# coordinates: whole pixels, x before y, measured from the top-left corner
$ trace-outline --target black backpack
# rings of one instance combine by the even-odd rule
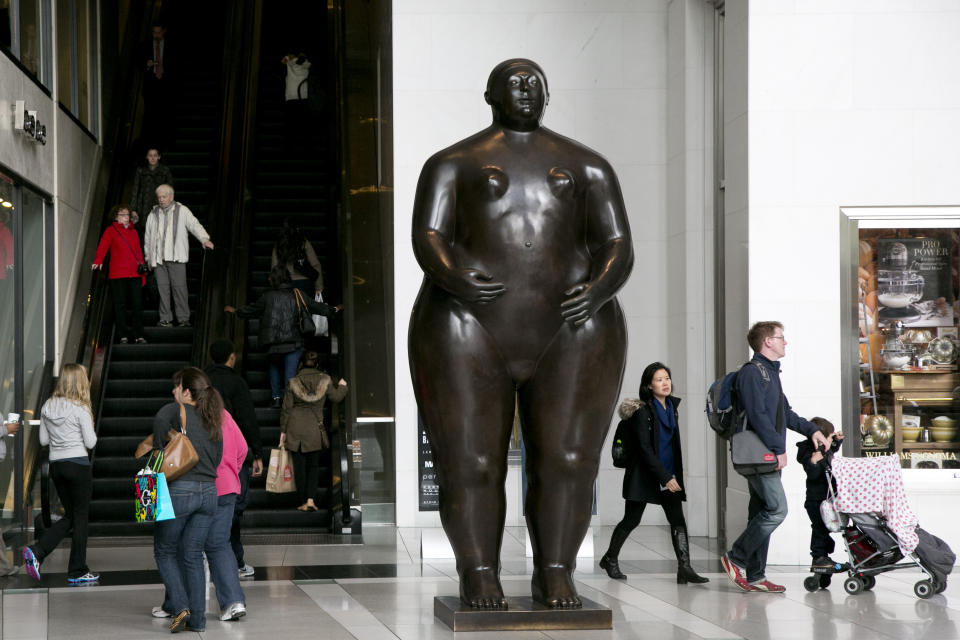
[[[611,452],[613,461],[613,466],[617,468],[627,468],[630,457],[629,453],[630,447],[628,443],[630,436],[629,422],[626,420],[621,420],[617,428],[615,433]]]
[[[770,383],[770,377],[764,366],[757,362],[751,360],[743,365],[740,369],[726,374],[712,383],[708,390],[705,409],[710,427],[723,439],[729,440],[746,419],[745,411],[740,404],[737,396],[736,383],[739,372],[745,367],[754,364],[760,371],[765,383]]]

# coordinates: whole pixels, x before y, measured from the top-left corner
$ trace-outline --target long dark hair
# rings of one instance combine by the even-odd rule
[[[285,267],[305,258],[305,251],[304,246],[306,239],[301,230],[297,227],[291,224],[289,220],[285,220],[281,229],[280,234],[275,244],[275,248],[278,260],[278,264]]]
[[[269,282],[271,287],[278,290],[283,285],[291,283],[291,278],[289,273],[285,266],[278,264],[271,269],[269,276]]]
[[[657,371],[664,369],[672,380],[672,375],[669,367],[661,362],[653,362],[646,367],[642,375],[639,391],[640,398],[646,402],[653,401],[653,394],[650,388],[653,378]]]
[[[211,381],[203,371],[195,367],[186,367],[173,374],[173,381],[174,385],[190,392],[202,421],[209,433],[209,440],[215,442],[222,440],[221,421],[224,406],[222,398],[217,390],[211,385]]]

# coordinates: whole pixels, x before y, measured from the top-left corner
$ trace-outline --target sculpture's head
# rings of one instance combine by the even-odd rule
[[[485,100],[492,107],[494,121],[519,131],[530,131],[538,127],[549,99],[549,95],[546,77],[541,67],[531,60],[520,58],[506,60],[494,67],[489,76],[485,93]]]

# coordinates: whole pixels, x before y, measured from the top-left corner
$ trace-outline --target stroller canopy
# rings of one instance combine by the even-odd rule
[[[907,499],[902,478],[898,455],[864,458],[835,457],[831,465],[837,488],[834,506],[841,513],[879,513],[886,521],[887,527],[897,536],[899,547],[904,554],[911,554],[918,545],[917,527],[918,521]]]

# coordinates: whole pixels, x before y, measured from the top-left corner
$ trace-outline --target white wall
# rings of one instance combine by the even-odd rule
[[[409,314],[423,275],[410,249],[412,200],[422,163],[433,153],[489,125],[492,114],[482,98],[487,76],[495,64],[510,57],[528,57],[540,63],[547,74],[551,96],[543,125],[594,148],[610,160],[621,182],[634,236],[636,267],[619,297],[627,318],[630,343],[623,395],[635,395],[644,365],[655,359],[668,359],[668,237],[682,232],[668,225],[667,164],[667,0],[599,0],[588,3],[571,0],[498,0],[489,2],[398,0],[393,5],[394,86],[396,334],[397,518],[398,526],[430,526],[440,524],[436,514],[417,511],[416,407],[409,375],[406,342]],[[599,521],[613,524],[622,516],[621,471],[613,470],[605,454],[598,482]],[[684,416],[699,417],[699,389],[682,411]],[[687,150],[687,142],[678,142],[677,151]],[[683,365],[673,365],[684,380]],[[651,509],[650,523],[660,517]]]
[[[785,389],[796,412],[805,416],[822,415],[838,423],[841,416],[840,309],[838,230],[839,206],[958,204],[960,192],[960,76],[955,69],[960,56],[960,3],[954,1],[890,2],[750,0],[749,7],[749,320],[778,319],[784,322],[788,344],[783,376]],[[783,476],[792,513],[771,539],[770,563],[799,564],[808,560],[809,526],[803,507],[803,471],[792,459]],[[953,545],[960,543],[955,532],[930,529]],[[953,501],[960,492],[955,487],[944,487],[945,498]],[[856,431],[856,425],[843,425],[846,432]]]

